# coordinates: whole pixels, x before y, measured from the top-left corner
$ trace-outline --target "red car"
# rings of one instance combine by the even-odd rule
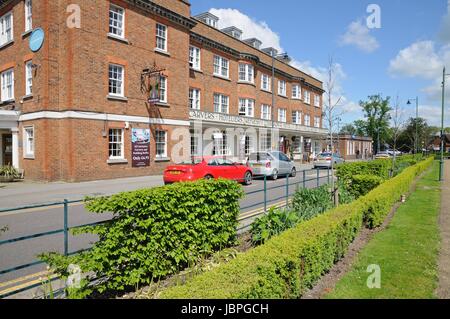
[[[169,166],[164,170],[164,183],[168,184],[176,182],[191,181],[202,179],[213,179],[221,178],[233,180],[249,185],[252,183],[253,177],[253,173],[251,167],[241,164],[235,163],[221,157],[204,157],[202,158],[194,158],[192,162]]]

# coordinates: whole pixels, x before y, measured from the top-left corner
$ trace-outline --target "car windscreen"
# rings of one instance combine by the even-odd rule
[[[318,155],[318,158],[325,158],[330,157],[333,155],[330,153],[322,153]]]

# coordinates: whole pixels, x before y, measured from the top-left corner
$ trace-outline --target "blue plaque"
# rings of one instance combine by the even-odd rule
[[[29,44],[31,51],[36,52],[40,50],[44,42],[45,36],[44,30],[41,28],[36,28],[32,33],[29,40]]]

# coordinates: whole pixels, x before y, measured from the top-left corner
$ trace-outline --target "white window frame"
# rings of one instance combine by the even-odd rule
[[[311,92],[307,91],[309,90],[304,90],[304,103],[309,104],[311,103]]]
[[[304,117],[304,125],[307,126],[311,126],[311,116],[307,114],[305,114]]]
[[[111,3],[110,5],[109,12],[109,33],[107,34],[124,39],[125,37],[125,9],[121,7]],[[112,13],[118,17],[112,18],[111,16],[111,12],[114,12]],[[117,26],[121,22],[121,29]],[[117,25],[113,25],[115,24],[111,22],[115,22]],[[120,17],[121,21],[117,18]],[[120,33],[117,32],[120,31]]]
[[[32,65],[33,65],[32,60],[30,60],[25,63],[25,89],[26,87],[25,94],[27,96],[31,96],[33,92],[32,90],[33,82],[33,73],[32,75],[33,70]]]
[[[213,99],[214,103],[214,112],[218,113],[229,114],[229,96],[222,94],[218,93],[214,93]],[[225,107],[226,109],[226,110],[224,109]]]
[[[4,102],[11,101],[15,99],[14,76],[14,68],[10,68],[0,73],[1,98],[1,101]],[[7,76],[10,75],[9,77]]]
[[[34,158],[35,156],[35,133],[34,126],[25,126],[23,129],[23,154],[24,158]]]
[[[314,127],[316,128],[320,128],[321,120],[321,118],[317,116],[315,116],[314,119]]]
[[[25,16],[24,14],[25,20],[25,32],[31,31],[33,29],[32,14],[32,0],[25,0]]]
[[[281,109],[278,109],[278,121],[284,123],[288,122],[287,121],[287,109],[283,108],[279,108]]]
[[[271,120],[271,116],[272,108],[271,106],[266,104],[262,104],[261,107],[261,119],[266,120]]]
[[[108,151],[109,159],[114,160],[121,160],[125,159],[124,148],[124,129],[116,128],[110,128],[108,132]],[[118,145],[121,147],[117,149],[120,150],[120,155],[112,155],[112,153],[113,149],[111,147],[114,143],[114,145]],[[117,137],[120,137],[120,141],[112,141],[112,139],[113,135]],[[120,132],[120,134],[112,134],[119,132]]]
[[[229,60],[223,57],[218,55],[214,55],[213,62],[213,75],[229,79]]]
[[[238,72],[239,76],[239,82],[255,83],[254,82],[254,66],[250,64],[246,63],[239,63],[239,68]]]
[[[160,81],[159,90],[160,98],[159,102],[162,103],[167,103],[168,101],[168,78],[165,76],[160,76]]]
[[[194,88],[190,88],[189,91],[189,105],[190,109],[196,110],[200,110],[201,108],[201,91],[198,89]]]
[[[239,115],[241,116],[250,117],[254,117],[255,100],[246,98],[239,98]],[[243,113],[242,111],[243,109]]]
[[[314,95],[314,106],[316,107],[320,107],[320,96],[318,95]]]
[[[293,99],[297,99],[300,100],[301,98],[301,86],[297,84],[294,84],[292,87],[292,97]]]
[[[278,95],[286,97],[287,95],[287,85],[286,81],[282,80],[279,80],[278,83]]]
[[[167,158],[167,151],[168,147],[167,142],[168,138],[168,132],[164,130],[156,130],[155,133],[155,157],[158,159]],[[163,144],[164,148],[164,153],[162,154],[158,154],[158,145],[160,145]],[[158,141],[159,135],[158,137],[159,133],[164,133],[164,140],[162,143],[159,139]]]
[[[292,111],[292,123],[294,124],[301,125],[302,113],[300,111],[296,110],[294,111]]]
[[[118,64],[110,63],[108,67],[108,80],[109,78],[108,85],[108,93],[110,96],[119,97],[125,97],[124,93],[125,71],[125,67],[122,65]],[[120,93],[115,93],[111,92],[111,81],[114,81],[119,82],[120,80],[120,86],[116,85],[115,86],[115,87],[120,88]],[[121,70],[120,74],[119,71],[117,74],[121,76],[121,79],[117,78],[112,78],[111,75],[111,68],[117,68],[117,70]]]
[[[156,28],[155,26],[156,34],[156,49],[160,51],[167,52],[168,52],[168,26],[160,23],[156,23]],[[161,43],[163,44],[163,48],[161,47]]]
[[[193,46],[190,46],[189,51],[189,60],[190,68],[197,70],[201,70],[201,49],[197,47]]]
[[[7,44],[13,41],[14,41],[14,22],[12,10],[0,17],[0,46]],[[9,27],[10,28],[6,29],[6,25],[9,18]]]
[[[272,89],[271,84],[271,76],[270,76],[266,74],[262,73],[261,76],[261,90],[269,92],[271,92]],[[264,84],[266,81],[267,85],[265,88]]]

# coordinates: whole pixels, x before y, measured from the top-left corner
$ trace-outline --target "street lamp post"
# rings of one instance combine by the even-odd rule
[[[279,58],[288,57],[288,53],[276,54],[274,49],[271,50],[272,62],[272,77],[271,81],[272,97],[271,118],[272,124],[272,133],[271,131],[272,139],[271,137],[272,142],[272,148],[278,150],[278,141],[275,145],[275,141],[272,140],[273,138],[274,125],[275,119],[274,121],[275,105],[275,58]]]
[[[417,97],[414,99],[409,99],[407,102],[408,105],[411,105],[411,101],[416,101],[416,113],[415,128],[416,132],[415,133],[414,153],[417,154],[418,152],[418,116],[419,98]]]
[[[445,99],[445,81],[447,76],[450,76],[450,74],[446,74],[446,69],[444,66],[443,71],[442,92],[442,103],[441,124],[441,147],[440,152],[441,150],[440,159],[439,182],[444,180],[443,176],[444,166],[444,119]]]

